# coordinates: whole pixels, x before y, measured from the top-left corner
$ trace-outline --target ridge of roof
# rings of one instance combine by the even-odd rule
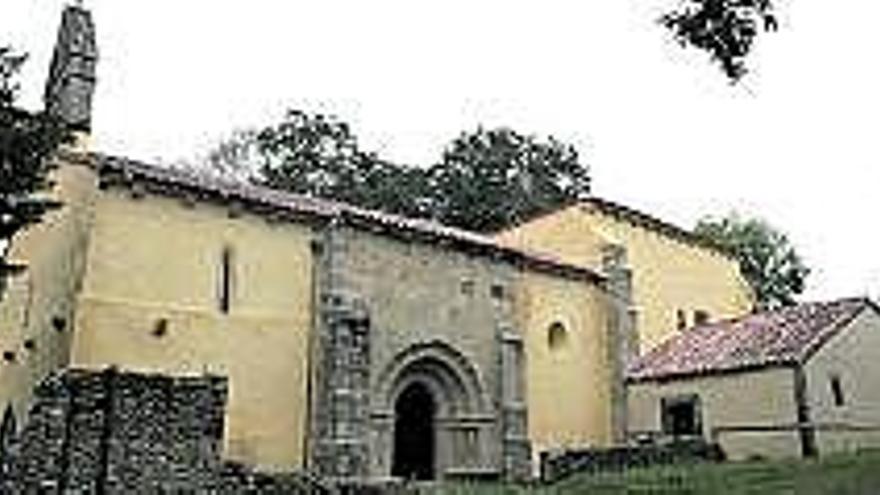
[[[561,213],[575,207],[594,207],[601,212],[611,216],[618,217],[631,223],[697,247],[709,250],[727,258],[735,260],[735,255],[725,248],[690,231],[673,223],[647,213],[614,201],[597,196],[591,196],[566,202],[554,208],[529,216],[514,224],[497,231],[493,235],[498,236],[544,218]]]
[[[592,196],[581,201],[580,205],[586,205],[593,206],[605,214],[619,217],[634,224],[692,245],[709,250],[728,258],[735,259],[735,255],[725,248],[690,231],[673,223],[623,204],[596,196]]]
[[[627,369],[627,381],[631,383],[658,381],[778,366],[791,366],[803,363],[835,336],[866,308],[879,309],[874,302],[864,297],[852,297],[823,302],[812,302],[705,324],[693,327],[668,339],[634,361]]]
[[[277,210],[325,221],[336,220],[383,230],[423,236],[428,239],[443,241],[462,247],[498,256],[532,269],[586,280],[595,283],[603,283],[607,278],[593,269],[567,262],[547,254],[505,245],[488,236],[441,224],[430,220],[407,217],[359,207],[345,203],[301,195],[237,181],[226,180],[213,176],[192,171],[162,167],[129,158],[92,152],[94,153],[73,153],[98,170],[99,175],[115,173],[122,176],[115,182],[129,187],[137,180],[172,186],[172,193],[177,188],[199,193],[195,199],[207,199],[202,196],[213,196],[224,201],[239,202],[273,210]]]

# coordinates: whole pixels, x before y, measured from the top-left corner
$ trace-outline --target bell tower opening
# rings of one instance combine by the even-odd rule
[[[425,480],[435,480],[435,425],[436,405],[433,395],[424,384],[416,382],[407,386],[397,399],[395,403],[394,443],[392,475],[406,479]]]

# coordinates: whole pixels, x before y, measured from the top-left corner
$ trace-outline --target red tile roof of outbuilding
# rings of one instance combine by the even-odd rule
[[[790,365],[803,362],[867,307],[877,308],[867,298],[852,298],[827,302],[806,303],[790,307],[697,326],[667,340],[633,362],[627,370],[627,379],[631,382],[668,380],[676,378],[782,365]]]

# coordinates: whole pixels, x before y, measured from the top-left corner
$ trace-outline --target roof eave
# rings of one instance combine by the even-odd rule
[[[626,384],[633,385],[651,383],[661,384],[681,380],[687,380],[705,378],[741,373],[756,372],[774,368],[793,368],[801,365],[799,359],[786,359],[784,360],[772,361],[763,363],[749,364],[724,368],[718,368],[686,371],[661,374],[656,374],[645,376],[628,376],[625,380]]]
[[[222,190],[221,186],[211,188],[195,183],[196,178],[188,178],[191,182],[172,178],[174,171],[158,170],[161,174],[149,174],[134,167],[158,169],[157,167],[125,158],[98,154],[73,153],[69,159],[92,166],[98,172],[100,188],[121,187],[131,189],[138,183],[144,183],[145,192],[180,197],[189,201],[208,201],[224,204],[234,202],[257,214],[275,219],[324,223],[335,219],[344,224],[364,229],[393,235],[406,240],[418,239],[424,242],[445,244],[467,252],[494,257],[522,267],[597,284],[603,284],[606,280],[605,276],[589,268],[549,259],[527,253],[518,249],[489,242],[489,237],[486,242],[419,228],[400,222],[385,222],[370,217],[370,213],[385,215],[381,212],[361,211],[356,208],[319,199],[329,205],[328,211],[322,211],[318,208],[298,208],[273,204],[269,201],[262,201],[233,190]],[[125,162],[136,166],[126,168]],[[399,220],[415,220],[402,217]],[[160,187],[150,187],[151,183]]]

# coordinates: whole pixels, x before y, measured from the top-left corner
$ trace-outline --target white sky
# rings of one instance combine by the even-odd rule
[[[437,158],[444,144],[460,132],[482,125],[508,125],[522,132],[553,135],[576,144],[592,170],[595,194],[626,203],[689,228],[703,214],[720,214],[733,209],[762,216],[785,231],[813,269],[808,299],[880,293],[880,235],[876,218],[880,208],[880,153],[877,146],[880,79],[878,65],[880,2],[857,0],[778,2],[782,30],[763,39],[750,63],[754,70],[741,87],[730,87],[699,51],[681,51],[654,21],[671,0],[531,1],[494,0],[425,2],[378,0],[365,1],[88,0],[96,20],[101,56],[94,117],[96,147],[103,151],[168,162],[197,155],[233,128],[270,122],[288,105],[333,114],[353,124],[364,145],[402,163],[428,164]],[[25,104],[38,106],[63,2],[59,0],[0,0],[0,44],[10,43],[32,54],[23,76]]]

